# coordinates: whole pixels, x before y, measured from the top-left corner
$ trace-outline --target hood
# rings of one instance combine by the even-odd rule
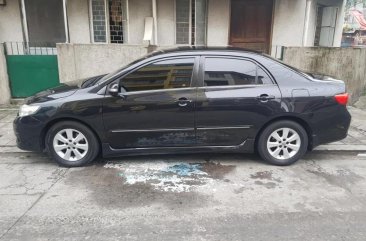
[[[26,99],[25,102],[26,104],[39,103],[40,103],[61,98],[64,98],[69,96],[75,93],[78,89],[90,87],[96,84],[98,80],[99,80],[106,75],[104,74],[105,75],[100,75],[82,79],[71,81],[64,83],[57,87],[45,90],[38,93],[33,96]]]
[[[76,86],[71,86],[63,84],[60,85],[60,86],[53,88],[48,89],[44,91],[42,91],[38,93],[33,96],[26,98],[25,101],[26,104],[39,103],[62,98],[69,96],[75,93],[79,88]]]

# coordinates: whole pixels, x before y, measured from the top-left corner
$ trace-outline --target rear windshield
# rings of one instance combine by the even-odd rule
[[[310,74],[303,70],[301,70],[297,68],[287,64],[280,60],[272,57],[272,56],[266,54],[262,54],[265,56],[280,64],[285,66],[286,67],[302,75],[308,79],[313,79],[314,77]]]

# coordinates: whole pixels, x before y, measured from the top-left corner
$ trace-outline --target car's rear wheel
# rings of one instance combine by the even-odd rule
[[[47,134],[46,139],[47,148],[50,154],[57,163],[63,166],[72,167],[76,167],[85,165],[93,161],[97,156],[99,152],[99,144],[97,139],[92,131],[87,127],[80,123],[72,121],[65,121],[54,124],[49,130]]]
[[[268,126],[261,132],[257,145],[257,149],[260,156],[267,162],[275,165],[279,165],[283,166],[292,164],[300,159],[306,153],[308,144],[308,137],[306,132],[304,128],[299,124],[295,122],[286,120],[282,120],[273,123]]]

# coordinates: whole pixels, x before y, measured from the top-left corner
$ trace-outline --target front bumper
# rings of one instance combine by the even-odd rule
[[[41,121],[32,116],[27,116],[21,117],[17,116],[13,123],[13,128],[16,138],[16,142],[19,149],[38,152],[42,152],[44,148],[43,140],[42,136],[43,136],[42,132],[44,125]]]

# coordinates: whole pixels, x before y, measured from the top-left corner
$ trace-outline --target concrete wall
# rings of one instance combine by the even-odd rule
[[[304,24],[305,14],[306,0],[276,0],[274,8],[274,16],[272,34],[272,55],[275,50],[275,46],[302,46],[303,42]]]
[[[227,46],[229,42],[230,17],[230,0],[208,0],[208,18],[207,41],[207,46]]]
[[[90,34],[89,8],[89,0],[73,0],[67,2],[68,23],[69,27],[69,35],[71,43],[90,43],[91,39]]]
[[[129,1],[129,25],[128,40],[128,44],[143,44],[143,40],[145,25],[144,20],[145,22],[145,17],[152,17],[152,1],[150,0],[131,0],[133,1]]]
[[[6,5],[4,6],[0,6],[0,43],[8,41],[22,42],[23,40],[22,26],[21,19],[21,14],[19,5],[19,1],[15,0],[8,0]]]
[[[65,82],[103,74],[109,73],[145,55],[149,52],[148,48],[141,46],[114,44],[57,44],[58,62],[60,82]]]
[[[327,48],[313,47],[303,48],[289,47],[285,48],[284,57],[284,62],[303,70],[313,72],[327,74],[341,80],[345,81],[347,86],[347,90],[351,95],[351,103],[354,103],[362,94],[366,86],[366,49],[356,48]]]
[[[175,7],[174,0],[158,0],[157,3],[157,9],[158,41],[158,45],[161,46],[173,46],[175,43]]]
[[[0,104],[8,104],[10,100],[11,94],[10,95],[9,81],[7,73],[6,58],[5,60],[4,48],[3,44],[0,43]]]

